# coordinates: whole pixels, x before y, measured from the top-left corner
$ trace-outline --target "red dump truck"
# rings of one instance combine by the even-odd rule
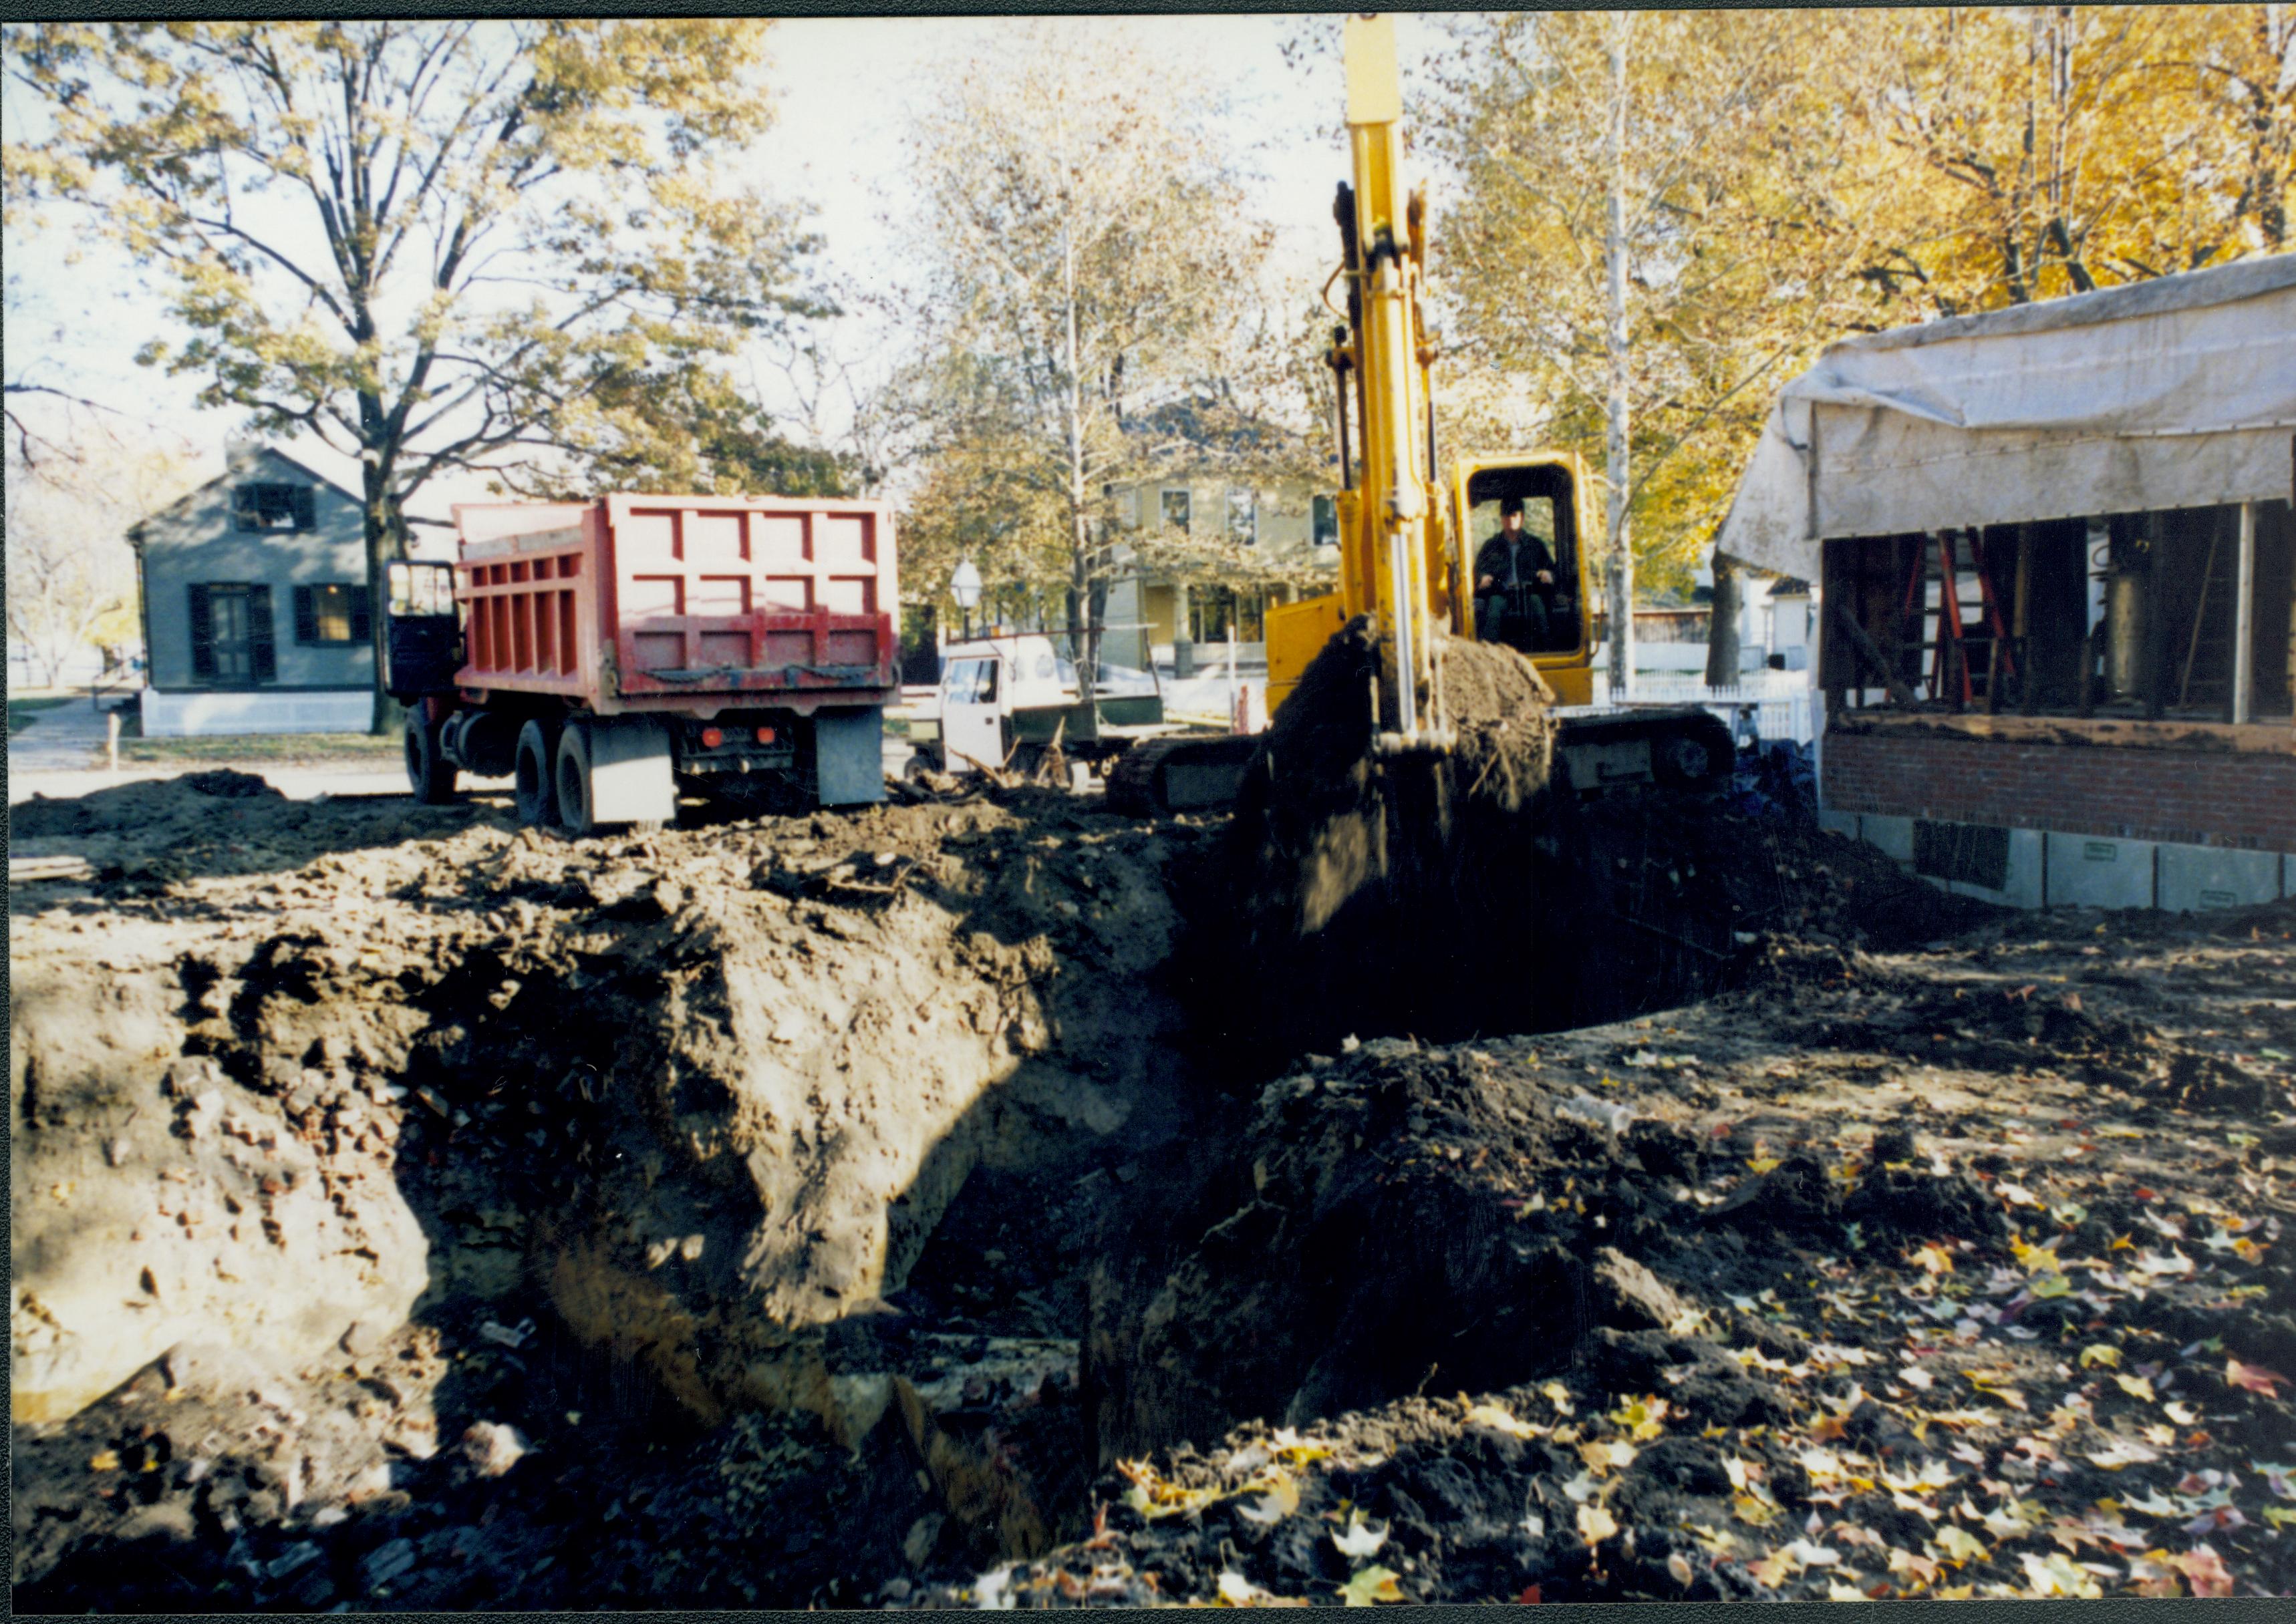
[[[455,509],[460,543],[454,564],[394,564],[390,573],[388,688],[408,709],[405,754],[416,798],[437,804],[455,796],[461,773],[514,777],[521,819],[582,834],[603,824],[656,825],[674,816],[681,785],[791,810],[875,802],[882,799],[882,710],[898,696],[894,534],[890,508],[880,502],[804,498],[611,494],[589,502],[464,504]]]

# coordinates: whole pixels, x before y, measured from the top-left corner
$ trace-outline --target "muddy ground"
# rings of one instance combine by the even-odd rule
[[[1653,815],[1599,829],[1609,963],[1414,1037],[1336,1007],[1300,1028],[1318,1041],[1269,1061],[1244,1039],[1254,995],[1202,933],[1219,919],[1218,826],[1115,818],[1088,796],[955,788],[848,818],[733,820],[575,844],[517,830],[504,804],[289,804],[228,774],[15,809],[14,850],[86,856],[91,876],[12,894],[15,1605],[30,1610],[424,1608],[1913,1595],[2286,1594],[2296,1490],[2296,1322],[2282,1235],[2296,1144],[2296,912],[1999,918],[1937,899],[1873,854],[1791,822]]]

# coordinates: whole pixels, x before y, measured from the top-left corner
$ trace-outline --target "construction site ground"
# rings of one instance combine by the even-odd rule
[[[1315,1011],[1326,1041],[1284,1054],[1236,1040],[1255,997],[1221,942],[1220,820],[1117,817],[1093,795],[930,780],[880,809],[570,841],[518,828],[505,799],[303,801],[223,771],[15,805],[11,854],[82,861],[11,892],[14,1606],[29,1611],[414,1609],[2282,1595],[2295,1587],[2296,905],[2200,915],[1998,914],[1930,892],[1872,851],[1789,818],[1718,812],[1693,844],[1710,871],[1702,987],[1620,976],[1601,1023],[1554,1030],[1536,990],[1486,998],[1472,1030],[1385,1031],[1369,1006]],[[1689,883],[1663,844],[1632,854]]]

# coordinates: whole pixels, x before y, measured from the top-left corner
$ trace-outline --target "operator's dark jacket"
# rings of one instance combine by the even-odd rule
[[[1481,546],[1476,557],[1474,578],[1478,592],[1485,591],[1479,584],[1486,575],[1496,583],[1492,591],[1504,591],[1516,585],[1529,586],[1544,594],[1552,592],[1560,583],[1554,561],[1546,543],[1526,528],[1520,533],[1520,545],[1511,549],[1505,531],[1496,534]],[[1536,581],[1537,574],[1543,570],[1558,576],[1553,584],[1542,586]]]

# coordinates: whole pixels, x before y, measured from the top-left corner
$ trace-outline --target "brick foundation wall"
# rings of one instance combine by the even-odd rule
[[[1823,742],[1822,801],[1831,810],[2172,843],[2296,852],[2296,755],[2170,750],[2108,746],[2022,743],[1876,732],[1828,732]]]

